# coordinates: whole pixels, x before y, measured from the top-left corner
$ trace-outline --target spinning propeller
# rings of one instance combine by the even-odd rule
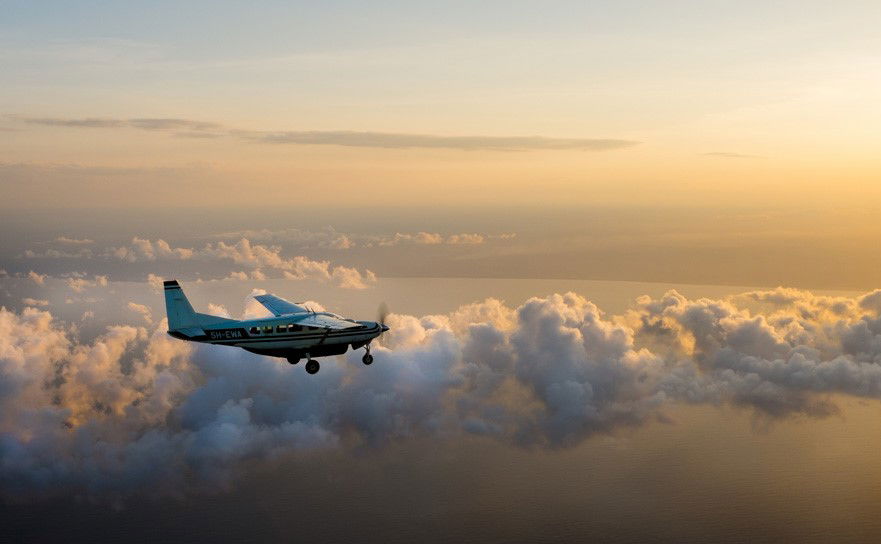
[[[377,312],[377,322],[381,325],[383,330],[377,338],[377,342],[381,345],[383,345],[382,340],[382,336],[388,329],[385,322],[389,312],[388,305],[383,301],[379,306]]]

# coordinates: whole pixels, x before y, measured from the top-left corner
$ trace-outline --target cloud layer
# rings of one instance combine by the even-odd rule
[[[151,330],[142,326],[115,325],[88,345],[76,342],[75,330],[55,321],[49,312],[31,307],[17,313],[0,309],[0,490],[17,498],[76,493],[119,499],[134,493],[175,494],[229,483],[243,465],[298,449],[372,447],[415,436],[454,437],[460,433],[478,434],[518,446],[557,448],[572,446],[589,437],[663,416],[664,407],[673,402],[740,405],[768,418],[796,415],[819,417],[835,412],[834,394],[881,399],[881,290],[856,298],[825,297],[780,288],[721,299],[690,300],[673,291],[658,299],[642,297],[626,315],[607,317],[592,303],[573,293],[531,299],[515,309],[491,298],[442,316],[391,316],[386,348],[376,347],[377,364],[363,368],[358,353],[323,360],[321,373],[308,377],[297,367],[232,348],[188,344],[167,337],[163,321]],[[152,320],[145,308],[133,303],[128,308],[149,326]]]
[[[229,277],[245,279],[249,277],[257,279],[265,279],[264,270],[280,272],[286,279],[315,279],[323,281],[331,281],[340,288],[363,289],[376,281],[375,275],[369,270],[360,271],[354,268],[339,265],[334,267],[327,261],[313,260],[303,256],[283,257],[280,248],[251,243],[248,239],[244,238],[233,244],[223,242],[209,243],[200,249],[172,247],[162,239],[154,241],[135,237],[129,246],[122,246],[110,249],[109,253],[116,258],[130,263],[161,260],[186,260],[195,259],[231,262],[251,269],[250,275],[243,272],[235,272]]]
[[[171,131],[181,136],[208,138],[223,136],[231,136],[258,143],[302,145],[333,145],[337,146],[400,149],[412,148],[511,151],[544,150],[584,150],[597,151],[619,149],[638,145],[636,141],[606,138],[551,138],[535,136],[520,137],[468,136],[454,136],[390,133],[363,131],[267,131],[242,130],[226,127],[218,123],[176,118],[141,118],[125,119],[103,118],[70,118],[7,116],[28,124],[55,127],[113,129],[125,128],[152,131]]]

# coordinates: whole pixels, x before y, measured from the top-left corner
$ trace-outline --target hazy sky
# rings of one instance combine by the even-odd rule
[[[879,60],[881,7],[877,2],[701,2],[453,2],[441,4],[403,2],[285,2],[252,4],[225,2],[4,2],[0,8],[0,114],[0,181],[7,196],[1,206],[235,205],[424,204],[680,204],[721,207],[732,205],[864,205],[881,197],[876,183],[881,167],[876,151],[880,124],[881,64]]]
[[[66,540],[240,540],[565,541],[781,542],[879,541],[878,410],[881,397],[881,154],[881,4],[877,1],[412,2],[0,1],[0,539]],[[392,308],[383,345],[373,345],[377,363],[363,366],[360,351],[322,359],[320,374],[236,348],[183,342],[168,335],[161,281],[178,278],[199,312],[236,317],[258,315],[255,288],[360,319],[373,319],[382,300]]]

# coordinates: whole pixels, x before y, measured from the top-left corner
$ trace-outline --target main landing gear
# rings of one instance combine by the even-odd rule
[[[308,374],[314,374],[318,372],[320,368],[320,364],[315,360],[310,358],[310,354],[305,354],[306,360],[305,369]],[[295,365],[300,361],[300,357],[296,357],[292,356],[287,358],[287,360],[291,365]]]
[[[366,353],[362,358],[362,360],[363,364],[368,365],[372,364],[374,359],[372,355],[370,353],[370,348],[369,344],[365,346]]]

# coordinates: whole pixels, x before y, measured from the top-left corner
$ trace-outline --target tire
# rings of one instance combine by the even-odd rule
[[[374,359],[372,355],[368,353],[362,357],[362,360],[363,364],[368,365],[372,364]]]
[[[288,363],[292,365],[294,365],[298,363],[300,359],[301,358],[295,357],[288,357],[287,360]]]
[[[315,360],[310,359],[306,364],[305,367],[306,372],[310,374],[314,374],[318,372],[320,368],[320,364]]]

